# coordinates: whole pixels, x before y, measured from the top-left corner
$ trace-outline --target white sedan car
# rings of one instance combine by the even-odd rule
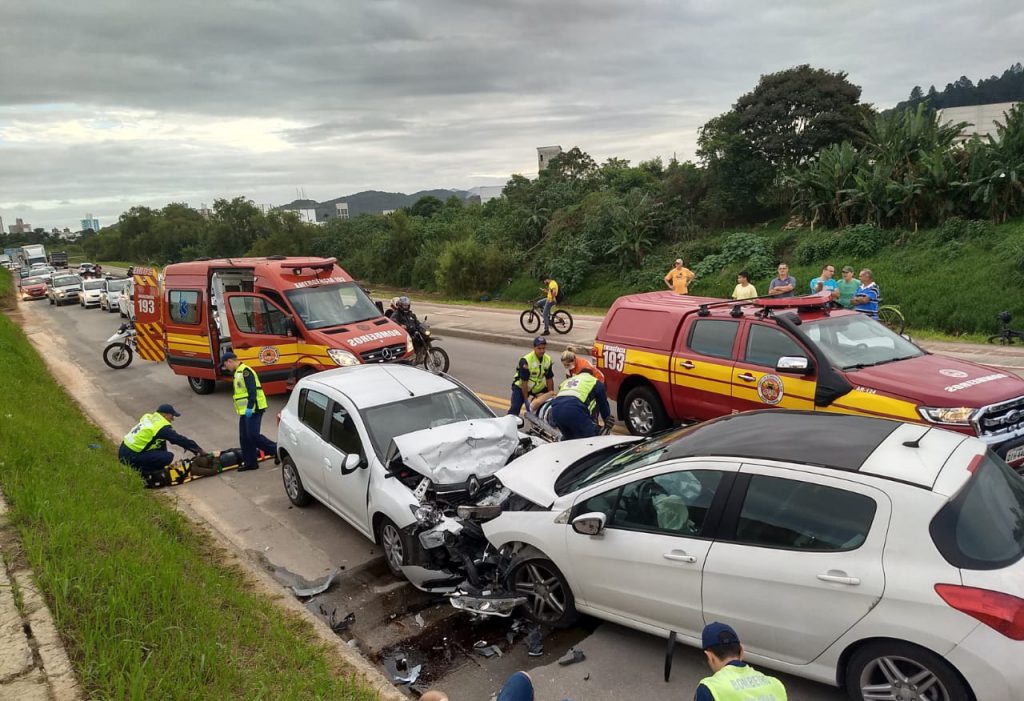
[[[498,482],[520,502],[482,520],[485,537],[508,563],[495,580],[504,591],[465,588],[451,600],[455,607],[485,613],[508,611],[501,599],[523,602],[532,618],[558,626],[582,612],[665,637],[674,631],[684,643],[699,646],[703,625],[725,620],[740,632],[748,660],[756,664],[846,688],[851,700],[890,699],[1009,701],[1022,698],[1024,671],[1024,480],[975,438],[924,426],[856,416],[771,410],[731,416],[636,443],[614,436],[564,442],[537,448],[497,473]]]
[[[87,279],[82,282],[79,294],[79,305],[84,308],[99,307],[101,303],[101,296],[105,286],[105,281],[101,279]]]
[[[278,449],[286,495],[296,506],[306,506],[316,498],[368,538],[380,543],[391,571],[427,591],[450,591],[464,580],[461,561],[452,562],[444,538],[457,535],[463,527],[449,518],[433,532],[420,537],[423,501],[469,502],[495,482],[493,475],[534,443],[518,434],[518,419],[507,415],[498,419],[476,395],[452,378],[406,365],[370,364],[319,372],[298,382],[279,418]],[[479,540],[469,545],[478,551],[486,545],[478,528]]]
[[[110,278],[103,280],[104,286],[100,293],[100,308],[108,312],[112,313],[120,311],[119,300],[122,290],[126,287],[128,279],[116,279]]]

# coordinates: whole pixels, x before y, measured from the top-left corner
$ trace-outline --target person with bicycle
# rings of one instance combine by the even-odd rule
[[[528,413],[533,411],[531,400],[544,393],[554,391],[552,360],[546,353],[546,340],[542,337],[536,337],[533,341],[533,350],[520,358],[511,388],[511,401],[508,414],[519,415],[524,405]]]
[[[145,481],[147,487],[162,487],[171,483],[166,468],[174,461],[174,454],[165,448],[168,442],[181,447],[187,451],[198,455],[204,452],[196,442],[174,431],[172,427],[173,420],[181,415],[169,404],[161,404],[154,412],[144,415],[124,438],[118,449],[118,457],[121,462],[137,470]]]
[[[542,301],[543,331],[542,335],[546,336],[550,334],[551,311],[559,296],[559,285],[554,279],[547,275],[543,275],[539,278],[543,284],[541,290],[545,292],[545,297]]]
[[[879,288],[873,277],[873,271],[865,268],[859,273],[860,284],[852,300],[854,310],[863,313],[867,314],[873,318],[878,319],[878,312],[880,293]]]

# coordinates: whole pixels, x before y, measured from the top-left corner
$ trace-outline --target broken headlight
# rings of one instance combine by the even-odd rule
[[[443,514],[431,504],[428,503],[424,504],[410,505],[410,509],[418,524],[424,527],[429,528],[438,524],[442,518]]]

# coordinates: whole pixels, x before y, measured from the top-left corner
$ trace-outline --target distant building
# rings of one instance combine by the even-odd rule
[[[317,223],[317,214],[315,209],[310,208],[308,209],[304,209],[290,210],[295,212],[303,222],[312,223]]]
[[[3,219],[1,215],[0,218],[0,234],[1,234],[5,231],[3,223]]]
[[[93,217],[92,213],[87,213],[84,219],[80,220],[81,231],[92,230],[97,233],[100,229],[100,224],[98,220]]]
[[[394,214],[396,210],[392,209],[384,209],[386,210],[382,210],[382,216],[386,216]],[[346,211],[346,219],[347,217],[347,209]]]
[[[22,218],[16,218],[16,223],[8,226],[8,230],[9,234],[19,234],[17,235],[31,233],[33,230],[30,224],[23,222]]]
[[[203,218],[208,220],[212,217],[213,213],[212,209],[209,208],[206,203],[202,203],[200,207],[197,211]]]
[[[1012,102],[938,109],[938,119],[941,124],[965,122],[969,125],[957,136],[957,141],[965,141],[976,135],[981,137],[990,136],[996,136],[996,122],[1005,123],[1007,113],[1018,103]]]
[[[503,195],[504,185],[500,186],[483,186],[479,187],[479,193],[480,203],[483,204],[494,199],[499,198]]]
[[[335,204],[336,214],[336,218],[345,220],[349,219],[349,210],[347,202],[339,202]]]
[[[537,147],[538,159],[538,170],[542,170],[546,168],[550,162],[550,160],[559,155],[563,152],[561,146]]]

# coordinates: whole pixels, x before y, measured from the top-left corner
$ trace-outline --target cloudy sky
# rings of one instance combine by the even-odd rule
[[[196,0],[87,0],[3,0],[0,4],[0,214],[7,225],[20,215],[35,226],[72,226],[89,211],[107,225],[133,204],[200,203],[243,194],[260,203],[288,203],[301,186],[308,197],[323,200],[365,189],[400,191],[503,183],[511,172],[536,172],[535,146],[578,145],[598,159],[692,158],[698,127],[754,87],[760,75],[803,63],[848,72],[867,100],[885,108],[906,97],[913,84],[943,86],[964,74],[976,81],[1024,59],[1024,4],[1017,0],[598,0]]]

